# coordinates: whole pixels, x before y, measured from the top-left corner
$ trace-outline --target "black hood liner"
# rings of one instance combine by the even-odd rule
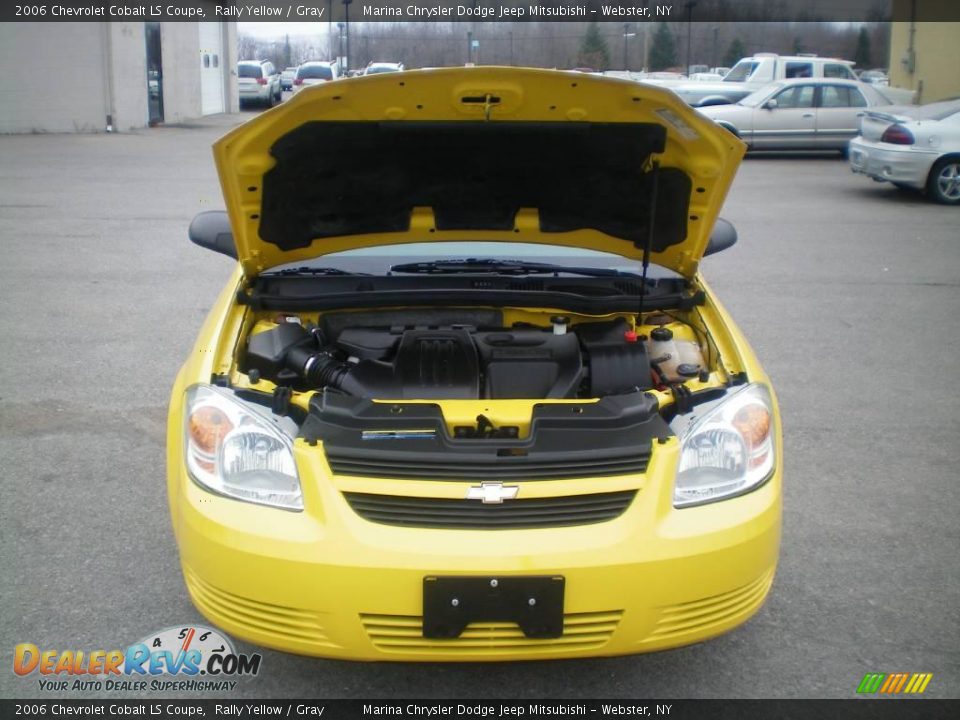
[[[432,207],[438,230],[511,230],[520,208],[538,208],[541,232],[556,233],[591,228],[642,246],[648,232],[652,174],[643,170],[651,154],[664,152],[666,129],[652,123],[511,122],[308,122],[279,139],[270,150],[277,163],[264,176],[259,237],[285,250],[308,247],[315,238],[371,233],[408,232],[414,207]],[[677,168],[661,168],[657,194],[656,225],[652,250],[661,251],[686,239],[691,180]]]

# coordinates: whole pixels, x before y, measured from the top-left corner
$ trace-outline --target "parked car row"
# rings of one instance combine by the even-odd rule
[[[938,102],[922,106],[895,106],[881,88],[861,81],[820,78],[783,80],[769,84],[735,103],[698,108],[699,112],[743,140],[749,150],[837,150],[848,156],[852,171],[903,188],[923,191],[932,199],[942,204],[960,205],[960,99]]]
[[[913,91],[888,87],[886,76],[880,71],[865,71],[858,77],[854,70],[852,61],[812,55],[783,56],[771,53],[759,53],[742,59],[720,79],[710,80],[708,75],[700,74],[686,78],[675,73],[648,73],[634,79],[667,87],[675,92],[688,104],[696,108],[736,103],[756,91],[774,82],[796,79],[801,80],[823,79],[859,81],[879,88],[892,104],[908,104],[914,102]],[[720,68],[714,68],[710,73],[715,75]]]
[[[241,105],[255,103],[269,107],[281,101],[283,91],[297,91],[309,86],[338,79],[345,76],[338,63],[325,61],[309,61],[295,67],[291,66],[279,73],[271,61],[261,60],[241,61],[238,65],[238,73],[239,94]],[[391,72],[399,72],[405,69],[403,63],[381,62],[371,62],[364,68],[346,74],[350,76],[359,75],[370,75]]]

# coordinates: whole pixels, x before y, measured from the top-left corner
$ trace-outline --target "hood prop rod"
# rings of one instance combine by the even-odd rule
[[[648,223],[648,232],[643,247],[641,282],[641,287],[638,311],[638,320],[642,325],[643,319],[644,300],[647,293],[647,276],[655,229],[656,212],[660,163],[653,160],[652,167],[652,184],[649,202]]]

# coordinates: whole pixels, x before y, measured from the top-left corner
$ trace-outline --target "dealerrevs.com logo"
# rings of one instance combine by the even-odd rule
[[[33,643],[21,643],[15,646],[13,667],[14,673],[23,677],[37,676],[40,691],[202,691],[233,690],[237,684],[236,677],[255,676],[260,672],[261,654],[239,654],[234,651],[231,641],[219,631],[201,626],[169,627],[121,650],[60,650],[42,649]]]
[[[933,673],[866,673],[855,692],[862,694],[920,694],[924,693],[933,676]]]

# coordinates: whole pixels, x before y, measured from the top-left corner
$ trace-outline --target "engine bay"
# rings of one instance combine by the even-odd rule
[[[255,384],[264,379],[299,392],[331,388],[355,397],[399,400],[560,399],[597,398],[641,391],[699,376],[707,371],[699,340],[691,327],[664,315],[646,319],[660,324],[640,327],[633,316],[623,315],[602,319],[580,316],[529,313],[530,319],[506,318],[503,310],[452,308],[425,310],[385,310],[325,313],[311,319],[288,314],[256,321],[238,355],[239,368]]]

